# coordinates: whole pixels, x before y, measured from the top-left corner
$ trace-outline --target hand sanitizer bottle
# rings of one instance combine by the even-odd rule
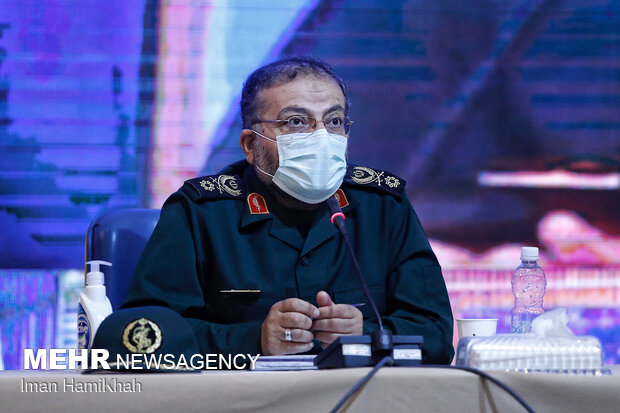
[[[106,295],[106,289],[104,283],[104,275],[100,270],[100,265],[113,266],[109,262],[98,260],[92,260],[85,263],[90,266],[90,270],[86,275],[86,284],[84,290],[80,295],[79,299],[77,325],[78,335],[78,349],[90,349],[97,330],[102,321],[112,312],[111,304]]]

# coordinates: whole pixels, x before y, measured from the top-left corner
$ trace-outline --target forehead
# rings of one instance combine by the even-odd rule
[[[312,116],[322,116],[326,110],[339,106],[344,112],[345,106],[345,98],[338,84],[332,79],[328,77],[320,77],[313,75],[307,75],[289,82],[277,85],[266,89],[261,92],[260,99],[261,117],[274,119],[277,116],[284,112],[294,112],[298,109],[303,109],[303,111]]]

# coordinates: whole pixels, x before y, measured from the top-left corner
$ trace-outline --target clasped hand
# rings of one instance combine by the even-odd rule
[[[324,290],[317,294],[317,307],[303,300],[296,298],[291,298],[275,303],[271,309],[262,325],[261,336],[261,344],[264,355],[277,355],[301,353],[308,351],[313,347],[313,340],[317,340],[323,349],[338,337],[344,335],[362,335],[363,329],[363,316],[359,309],[349,304],[335,304]],[[286,329],[290,329],[290,342],[287,338]]]

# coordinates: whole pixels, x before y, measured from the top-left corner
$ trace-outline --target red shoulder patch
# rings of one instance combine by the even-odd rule
[[[264,197],[257,193],[250,193],[247,197],[247,201],[249,209],[251,214],[268,214],[270,213],[266,204]]]
[[[342,189],[338,189],[334,195],[334,196],[338,202],[341,209],[349,205],[349,203]]]

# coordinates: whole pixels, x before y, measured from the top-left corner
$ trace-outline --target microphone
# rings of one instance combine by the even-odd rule
[[[338,202],[335,197],[331,197],[326,200],[327,207],[331,216],[330,220],[337,228],[341,234],[346,234],[346,229],[344,225],[345,216],[340,207]]]
[[[349,367],[359,367],[377,365],[413,366],[421,364],[422,360],[421,345],[423,341],[423,336],[412,336],[392,335],[391,330],[384,328],[382,320],[376,304],[369,290],[346,231],[345,217],[336,198],[332,196],[326,202],[333,223],[341,234],[355,269],[356,275],[366,298],[377,320],[379,328],[368,336],[340,336],[314,358],[314,363],[319,369]]]
[[[379,324],[379,332],[386,335],[381,338],[377,344],[377,351],[392,351],[392,331],[383,328],[383,323],[375,302],[371,295],[363,275],[358,261],[348,236],[344,223],[345,217],[336,198],[332,197],[327,199],[327,207],[331,216],[331,220],[342,236],[346,245],[355,269],[355,273],[364,293],[364,295],[370,304]]]
[[[391,353],[393,349],[392,334],[391,330],[383,328],[381,317],[374,300],[369,291],[367,284],[359,266],[359,263],[354,252],[347,234],[344,221],[345,217],[336,198],[331,196],[326,202],[331,216],[331,221],[337,228],[342,236],[354,266],[358,280],[362,287],[364,295],[370,304],[379,324],[379,329],[371,334],[372,353],[382,358],[387,353]]]

